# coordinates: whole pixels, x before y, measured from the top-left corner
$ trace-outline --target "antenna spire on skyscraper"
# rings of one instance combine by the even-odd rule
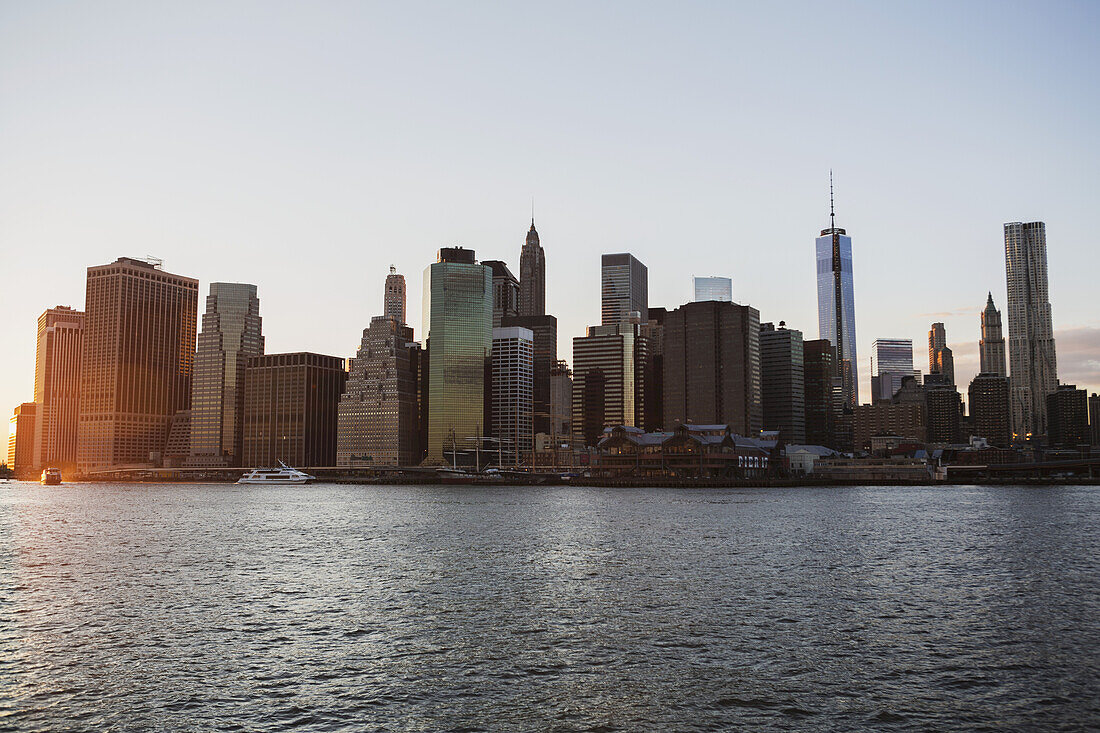
[[[835,214],[834,203],[833,180],[833,173],[831,168],[830,171],[830,211],[831,227],[835,230]]]

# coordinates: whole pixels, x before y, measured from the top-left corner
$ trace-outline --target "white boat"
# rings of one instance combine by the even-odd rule
[[[236,483],[241,484],[287,485],[298,485],[307,483],[316,479],[316,477],[288,466],[280,460],[278,468],[264,469],[254,469],[240,478]]]

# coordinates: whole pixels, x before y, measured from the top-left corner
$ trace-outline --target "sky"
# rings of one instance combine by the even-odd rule
[[[913,338],[916,368],[927,371],[927,332],[932,321],[944,321],[962,392],[978,367],[979,313],[989,291],[1006,314],[1003,222],[1046,221],[1050,290],[1060,379],[1100,392],[1100,316],[1095,305],[1095,213],[1100,194],[1099,4],[1083,2],[588,3],[239,2],[0,2],[0,406],[8,410],[32,398],[36,317],[49,306],[83,306],[86,268],[125,256],[162,258],[167,271],[200,279],[200,306],[211,281],[249,282],[258,285],[268,353],[308,351],[351,357],[370,318],[382,312],[384,279],[392,263],[408,280],[410,321],[420,339],[422,272],[443,245],[474,248],[479,259],[503,259],[516,271],[532,208],[547,260],[547,310],[559,319],[559,357],[600,317],[600,254],[629,251],[649,266],[650,305],[673,308],[692,299],[692,275],[731,276],[735,300],[817,338],[814,238],[828,223],[828,171],[835,176],[837,222],[852,238],[861,397],[869,400],[871,342],[876,338]]]

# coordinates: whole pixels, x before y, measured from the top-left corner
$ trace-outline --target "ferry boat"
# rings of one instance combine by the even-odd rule
[[[44,485],[60,485],[62,482],[62,477],[60,469],[49,467],[42,471],[40,483]]]
[[[280,460],[278,468],[266,469],[254,469],[240,478],[236,483],[241,484],[287,485],[298,485],[307,483],[316,479],[316,477],[288,466]]]

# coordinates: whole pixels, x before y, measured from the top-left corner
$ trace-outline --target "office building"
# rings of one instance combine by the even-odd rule
[[[166,467],[181,467],[190,459],[191,448],[192,410],[178,410],[171,420],[167,439],[161,458],[161,466]]]
[[[1010,400],[1008,378],[1002,375],[981,373],[974,378],[970,384],[968,392],[968,403],[971,426],[974,435],[986,438],[990,445],[1003,448],[1010,446],[1012,441]]]
[[[630,321],[635,313],[638,321],[643,323],[648,321],[648,269],[630,253],[602,254],[601,269],[602,320],[602,325],[612,325]]]
[[[561,360],[556,362],[551,372],[550,389],[550,429],[549,433],[551,445],[558,446],[564,443],[570,443],[572,436],[572,400],[573,386],[572,371],[565,361]]]
[[[406,291],[406,284],[404,276],[397,273],[396,268],[391,266],[385,282],[384,303],[383,314],[394,319],[400,325],[406,325],[406,310],[407,306]]]
[[[241,466],[243,432],[242,415],[245,365],[249,359],[264,354],[264,342],[256,285],[241,283],[211,283],[195,356],[191,403],[189,466]]]
[[[602,436],[604,428],[620,425],[636,426],[644,422],[644,396],[639,375],[644,374],[646,359],[646,342],[639,332],[639,323],[622,323],[588,327],[586,336],[573,338],[572,430],[575,445],[594,447]]]
[[[338,408],[346,377],[343,358],[300,352],[251,357],[246,363],[245,377],[243,465],[255,467],[275,466],[279,460],[295,468],[335,466],[336,462]]]
[[[639,324],[639,333],[646,341],[646,361],[642,376],[642,384],[643,402],[645,406],[644,417],[641,427],[648,432],[660,432],[664,426],[663,383],[663,362],[664,326],[667,310],[662,307],[649,307],[648,312],[649,320]]]
[[[988,292],[987,303],[981,315],[981,338],[979,344],[980,366],[980,373],[1007,377],[1006,356],[1000,311],[995,308],[991,292]]]
[[[871,380],[872,402],[889,402],[900,388],[904,378],[920,374],[913,367],[913,351],[911,339],[876,339],[872,344],[871,367]]]
[[[693,277],[694,291],[694,302],[709,301],[732,302],[732,279],[725,277]]]
[[[944,323],[933,323],[928,335],[929,375],[940,375],[938,379],[933,379],[934,383],[953,386],[955,384],[952,352],[946,343],[946,337]]]
[[[1090,431],[1090,443],[1094,446],[1100,446],[1100,395],[1093,393],[1088,399],[1088,407]]]
[[[502,318],[516,317],[519,313],[520,285],[518,281],[503,261],[495,260],[484,260],[481,264],[490,268],[492,272],[493,304],[493,328],[501,328]]]
[[[1073,449],[1090,445],[1088,415],[1088,395],[1086,390],[1078,390],[1075,385],[1060,384],[1055,392],[1046,397],[1048,421],[1048,445],[1057,448]]]
[[[418,399],[419,345],[413,341],[413,329],[403,324],[392,314],[374,317],[362,334],[360,346],[351,362],[347,380],[338,405],[336,466],[414,466],[421,461]]]
[[[427,462],[438,465],[458,460],[457,451],[472,450],[487,428],[486,408],[491,405],[487,388],[491,372],[490,362],[493,319],[493,283],[491,268],[476,263],[474,251],[459,247],[439,249],[438,261],[424,270],[424,330],[428,355],[428,389]]]
[[[84,346],[81,363],[81,390],[76,463],[83,469],[147,463],[158,459],[165,446],[171,420],[177,411],[190,408],[192,370],[196,344],[198,280],[162,271],[159,263],[123,257],[110,264],[87,268]]]
[[[14,472],[17,477],[31,477],[36,469],[42,467],[35,465],[34,458],[35,437],[37,417],[37,405],[34,401],[20,404],[15,408],[9,422],[7,464],[8,468]]]
[[[835,370],[833,363],[834,351],[830,342],[826,339],[806,341],[803,342],[804,365],[804,391],[806,444],[834,447],[834,393],[839,393],[839,381],[835,376]]]
[[[833,364],[836,376],[841,380],[841,393],[842,405],[853,409],[858,402],[859,384],[857,362],[851,239],[844,230],[835,226],[835,212],[832,205],[832,184],[830,181],[830,228],[822,230],[815,242],[816,249],[819,338],[829,340],[834,349]]]
[[[545,299],[545,255],[532,217],[531,226],[521,251],[520,262],[520,281],[519,314],[523,316],[542,316],[546,314]]]
[[[1018,441],[1045,435],[1047,431],[1046,396],[1057,391],[1057,365],[1048,287],[1045,226],[1043,222],[1019,223],[1004,224],[1008,302],[1008,316],[1011,401],[1013,413],[1013,429]]]
[[[852,416],[852,446],[855,450],[868,451],[872,450],[872,439],[887,436],[895,437],[902,443],[922,444],[926,441],[925,406],[923,402],[880,402],[873,404],[858,405]]]
[[[804,388],[805,390],[803,340],[801,331],[786,328],[782,320],[776,329],[772,323],[762,324],[760,330],[760,345],[763,431],[778,431],[785,442],[801,444],[806,442]]]
[[[529,329],[517,327],[493,329],[492,354],[492,421],[491,432],[496,442],[499,463],[503,466],[530,465],[534,448],[533,419],[534,335]]]
[[[714,301],[684,304],[666,315],[664,329],[664,357],[663,380],[665,430],[673,430],[680,424],[729,425],[734,432],[749,437],[757,435],[763,424],[759,311],[752,307]]]
[[[34,401],[37,405],[33,452],[31,462],[35,468],[56,467],[67,473],[76,466],[79,417],[81,367],[84,333],[84,313],[65,306],[57,306],[42,313],[38,319],[34,390]]]
[[[962,411],[962,404],[961,397],[954,386],[946,384],[926,389],[926,419],[927,443],[954,444],[960,441],[960,434]]]
[[[522,328],[530,330],[534,336],[533,429],[535,434],[550,434],[550,386],[551,372],[557,361],[557,319],[550,315],[526,316],[505,316],[501,321],[501,328]]]

